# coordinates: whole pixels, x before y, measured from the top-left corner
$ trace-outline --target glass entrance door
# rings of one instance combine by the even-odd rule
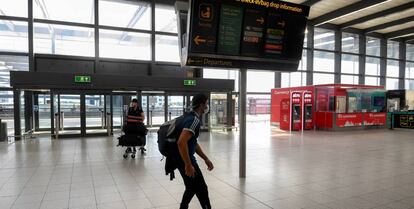
[[[82,109],[81,100],[81,95],[73,94],[59,94],[58,97],[58,103],[57,114],[59,115],[60,123],[60,130],[59,134],[63,135],[68,134],[81,134],[81,107]],[[57,120],[57,118],[54,119]]]
[[[165,98],[164,94],[159,95],[145,95],[145,93],[142,97],[142,107],[144,111],[146,117],[148,118],[147,123],[149,127],[158,126],[162,125],[165,121],[166,117],[165,112]]]
[[[93,133],[91,134],[98,133],[107,133],[107,128],[106,130],[107,125],[107,119],[106,114],[109,113],[105,100],[106,100],[105,95],[85,95],[85,109],[86,133],[88,134]],[[111,121],[109,120],[108,120],[109,123]]]
[[[35,101],[34,109],[35,119],[36,130],[45,130],[50,129],[51,125],[51,102],[50,93],[37,93],[39,94],[35,94],[35,99],[37,99],[37,101]]]
[[[185,97],[183,96],[168,96],[168,120],[171,120],[180,116],[183,115],[184,111]]]

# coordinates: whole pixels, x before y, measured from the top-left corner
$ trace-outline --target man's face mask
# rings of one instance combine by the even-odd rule
[[[206,104],[204,109],[204,113],[208,113],[209,111],[209,106],[210,105]]]

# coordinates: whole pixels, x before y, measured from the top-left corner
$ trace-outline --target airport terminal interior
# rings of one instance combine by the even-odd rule
[[[251,0],[0,0],[0,209],[178,209],[185,187],[178,170],[173,181],[165,172],[165,161],[159,151],[157,132],[162,124],[178,117],[190,110],[193,96],[198,93],[208,94],[209,112],[202,115],[201,131],[198,142],[214,164],[215,169],[209,172],[201,157],[197,159],[208,186],[212,209],[414,209],[414,45],[414,0]],[[130,154],[125,153],[126,147],[118,146],[132,99],[137,99],[145,115],[144,123],[147,129],[145,150]],[[195,196],[190,205],[191,209],[202,208]]]

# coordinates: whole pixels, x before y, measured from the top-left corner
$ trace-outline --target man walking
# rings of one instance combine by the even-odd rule
[[[195,194],[198,198],[203,209],[211,209],[207,186],[194,155],[196,152],[205,162],[209,171],[213,170],[213,164],[205,154],[197,141],[201,123],[201,116],[208,111],[208,97],[203,94],[198,94],[192,98],[192,111],[186,115],[179,127],[182,131],[177,142],[180,156],[177,155],[178,169],[184,181],[185,186],[185,190],[180,207],[180,209],[188,209],[190,201]]]

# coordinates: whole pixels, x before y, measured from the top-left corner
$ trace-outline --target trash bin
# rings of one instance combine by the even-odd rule
[[[7,123],[5,122],[1,122],[0,127],[0,141],[6,141],[8,136],[7,129]]]

